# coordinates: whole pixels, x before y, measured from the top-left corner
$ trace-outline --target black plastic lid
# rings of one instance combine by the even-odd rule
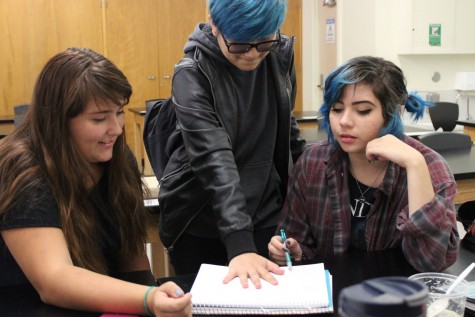
[[[413,280],[409,280],[405,277],[399,277],[384,277],[367,280],[355,285],[344,288],[340,293],[339,298],[339,315],[345,317],[354,317],[352,316],[365,317],[381,316],[390,317],[414,317],[425,316],[426,308],[426,303],[428,296],[428,289],[423,283]]]

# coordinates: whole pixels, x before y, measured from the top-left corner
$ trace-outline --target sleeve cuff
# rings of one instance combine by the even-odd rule
[[[252,232],[248,231],[239,231],[230,234],[226,236],[223,242],[226,248],[228,256],[228,261],[237,256],[244,253],[257,253],[257,249],[254,242]]]

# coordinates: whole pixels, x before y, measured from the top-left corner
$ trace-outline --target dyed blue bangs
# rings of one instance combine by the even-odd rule
[[[209,0],[209,5],[210,15],[214,23],[217,27],[226,37],[238,42],[247,42],[265,39],[275,34],[284,22],[287,6],[287,0],[235,0],[231,1],[227,0]]]

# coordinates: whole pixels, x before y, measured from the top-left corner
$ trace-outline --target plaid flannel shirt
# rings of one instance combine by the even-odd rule
[[[439,154],[410,137],[404,137],[403,141],[422,153],[427,163],[435,194],[432,200],[424,205],[411,216],[408,215],[407,173],[404,168],[390,162],[383,181],[375,194],[375,201],[367,216],[366,237],[367,252],[397,247],[401,247],[408,262],[418,271],[441,271],[455,262],[458,254],[459,237],[456,222],[456,212],[453,200],[456,193],[456,183],[447,163]],[[351,222],[351,212],[348,181],[348,155],[340,148],[323,141],[308,147],[295,166],[290,177],[286,202],[283,206],[279,228],[285,228],[288,237],[296,238],[307,258],[347,252],[350,244]]]

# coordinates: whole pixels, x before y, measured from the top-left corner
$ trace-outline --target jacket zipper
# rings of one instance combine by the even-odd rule
[[[163,176],[159,181],[159,182],[158,186],[159,188],[163,181],[181,172],[190,165],[190,163],[186,163],[182,165],[182,166],[175,170]]]
[[[174,246],[174,245],[184,232],[190,223],[196,216],[201,210],[203,208],[200,208],[189,220],[183,228],[179,233],[170,246],[165,248],[166,252],[168,253],[173,250]],[[187,164],[184,164],[179,168],[171,172],[164,176],[160,179],[158,187],[160,187],[163,181],[173,176],[178,174],[184,170],[186,168],[190,166],[190,163],[185,163]]]
[[[173,251],[174,247],[174,245],[181,236],[185,231],[188,226],[191,222],[199,213],[205,205],[209,202],[211,198],[209,199],[208,199],[196,213],[187,221],[185,226],[183,228],[179,233],[170,246],[165,248],[167,254],[172,251]]]

